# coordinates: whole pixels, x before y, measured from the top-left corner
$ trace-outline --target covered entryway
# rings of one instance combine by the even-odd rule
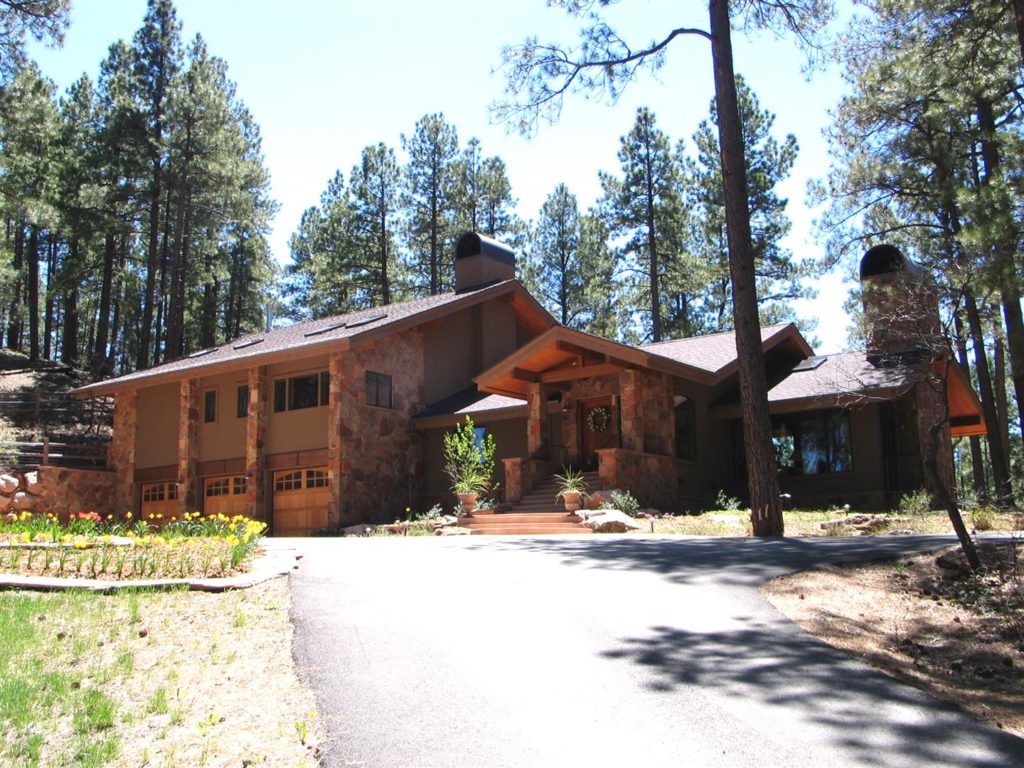
[[[273,507],[272,530],[274,536],[309,536],[312,532],[328,527],[328,507],[330,493],[327,466],[308,468],[292,469],[275,472],[273,479]]]
[[[581,402],[579,414],[580,420],[578,431],[580,444],[579,451],[580,463],[585,470],[596,470],[598,466],[598,449],[618,447],[619,439],[617,397],[606,397]]]

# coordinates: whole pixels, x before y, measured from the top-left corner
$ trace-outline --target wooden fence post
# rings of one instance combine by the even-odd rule
[[[47,466],[49,457],[49,438],[45,436],[43,438],[42,458],[41,462],[42,466]]]

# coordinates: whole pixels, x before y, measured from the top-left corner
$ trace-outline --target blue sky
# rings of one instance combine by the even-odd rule
[[[615,105],[568,97],[557,125],[542,125],[537,135],[527,140],[492,122],[487,106],[502,94],[504,80],[498,71],[501,47],[532,35],[565,42],[575,38],[576,24],[560,10],[546,7],[544,0],[440,0],[430,3],[407,0],[293,0],[287,3],[258,0],[176,0],[185,40],[202,33],[212,53],[226,59],[231,77],[260,127],[274,195],[281,205],[270,241],[277,261],[289,261],[287,242],[305,208],[314,204],[337,168],[347,174],[365,145],[383,141],[399,150],[401,133],[410,134],[417,119],[429,112],[443,112],[463,142],[476,135],[486,155],[499,154],[506,162],[521,216],[533,219],[546,196],[562,181],[589,207],[599,194],[598,170],[617,171],[619,138],[630,129],[638,106],[649,106],[673,141],[692,136],[713,95],[709,43],[697,38],[676,40],[658,76],[640,75]],[[843,88],[836,71],[817,72],[809,82],[801,73],[803,57],[792,42],[762,35],[752,39],[735,35],[736,70],[747,79],[764,106],[777,114],[776,134],[795,133],[801,149],[793,174],[780,190],[788,200],[794,231],[785,244],[799,256],[822,253],[811,226],[815,212],[805,207],[806,183],[825,174],[829,163],[821,132]],[[71,26],[62,50],[32,49],[44,73],[64,88],[84,72],[94,78],[110,44],[136,32],[145,12],[145,0],[73,0]],[[639,46],[677,25],[706,26],[703,3],[693,2],[680,12],[678,0],[628,0],[608,13],[616,28]],[[835,351],[846,346],[846,318],[840,307],[847,291],[838,272],[817,282],[819,299],[796,304],[799,315],[818,318],[819,352]]]

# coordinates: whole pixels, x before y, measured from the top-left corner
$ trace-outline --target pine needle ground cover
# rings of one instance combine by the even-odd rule
[[[179,591],[142,591],[103,595],[74,591],[43,594],[20,592],[0,592],[0,766],[70,768],[157,766],[192,768],[199,766],[314,766],[320,730],[310,692],[299,683],[292,665],[288,586],[282,578],[249,589],[216,594]]]
[[[978,546],[984,569],[971,573],[957,547],[887,563],[810,571],[776,579],[765,586],[764,593],[774,606],[809,633],[883,671],[961,707],[1003,729],[1024,737],[1024,544],[1014,539],[983,542]]]
[[[76,513],[64,522],[53,516],[26,511],[0,520],[0,572],[24,575],[115,580],[208,578],[231,576],[249,569],[266,525],[241,516],[186,514],[181,518],[133,520],[131,512],[120,518],[89,512]]]

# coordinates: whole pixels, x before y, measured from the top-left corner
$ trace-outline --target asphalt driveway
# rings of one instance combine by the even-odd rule
[[[313,688],[330,735],[325,752],[326,766],[788,766],[1024,766],[1024,742],[859,664],[806,635],[762,599],[758,587],[768,578],[820,564],[864,560],[939,546],[935,537],[798,540],[646,538],[595,536],[567,538],[320,539],[302,542],[306,556],[292,577],[295,654],[302,676]]]

